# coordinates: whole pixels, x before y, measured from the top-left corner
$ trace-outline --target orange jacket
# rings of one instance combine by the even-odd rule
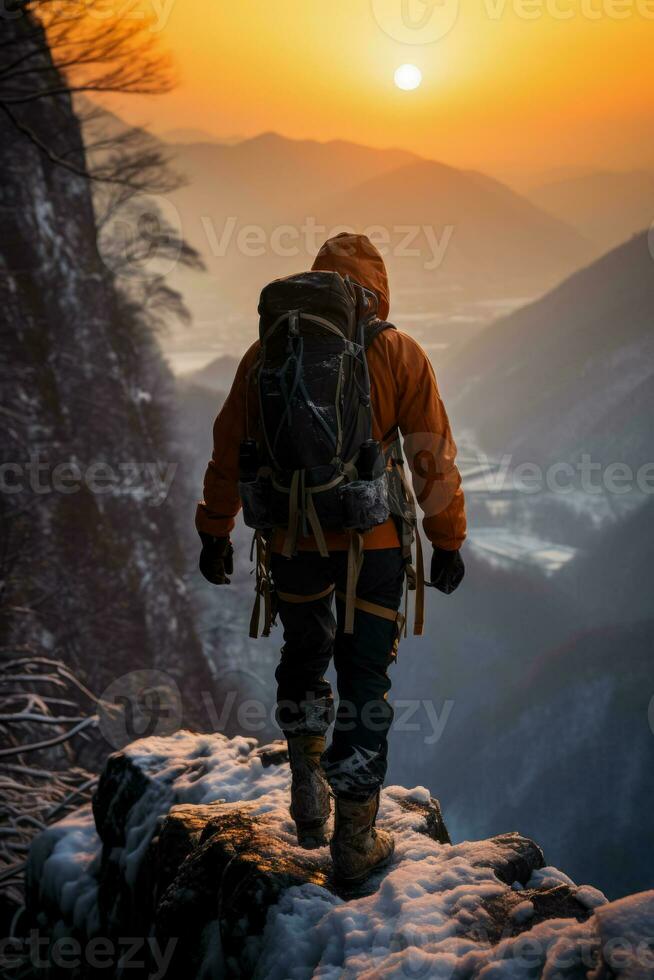
[[[455,462],[456,447],[431,364],[419,344],[407,335],[397,330],[386,330],[374,340],[368,352],[373,418],[373,437],[387,445],[399,429],[403,436],[405,457],[412,473],[417,500],[424,513],[423,529],[433,545],[448,550],[459,549],[466,536],[465,507],[460,475]],[[205,475],[203,500],[197,507],[196,526],[199,531],[222,537],[232,531],[240,506],[238,487],[239,444],[247,437],[256,437],[258,426],[258,402],[256,382],[251,372],[259,351],[259,340],[245,354],[239,366],[230,392],[214,424],[214,450]],[[378,294],[380,319],[386,319],[389,311],[388,280],[382,256],[365,236],[340,235],[324,244],[313,266],[316,270],[337,271],[354,279]],[[363,536],[366,549],[398,546],[399,541],[394,522],[390,520]],[[326,543],[329,550],[346,549],[350,540],[347,534],[326,532]],[[315,540],[311,537],[298,540],[299,549],[315,549]],[[281,533],[272,546],[281,551]]]

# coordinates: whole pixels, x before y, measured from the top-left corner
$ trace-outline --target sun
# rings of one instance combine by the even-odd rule
[[[395,85],[400,89],[407,91],[413,90],[418,88],[422,81],[422,73],[417,66],[410,64],[404,64],[396,69],[394,76]]]

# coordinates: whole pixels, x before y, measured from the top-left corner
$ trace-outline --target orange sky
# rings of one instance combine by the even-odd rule
[[[560,166],[585,165],[623,169],[654,164],[654,0],[328,0],[150,0],[159,24],[162,44],[173,50],[181,83],[174,92],[155,101],[134,99],[120,103],[121,113],[136,122],[150,122],[155,130],[196,126],[219,136],[275,130],[292,137],[343,138],[377,146],[398,145],[449,163],[495,172],[536,173]],[[393,86],[394,68],[407,61],[420,67],[425,78],[421,89],[403,93]]]

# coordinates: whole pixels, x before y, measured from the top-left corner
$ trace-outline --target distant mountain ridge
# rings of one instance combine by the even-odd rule
[[[187,176],[187,185],[172,196],[191,241],[205,254],[210,270],[228,296],[251,302],[252,286],[307,266],[324,237],[340,225],[384,235],[391,273],[398,282],[453,283],[467,292],[495,291],[504,295],[517,289],[533,294],[552,284],[589,258],[590,248],[579,233],[498,182],[482,174],[457,169],[398,149],[380,150],[343,141],[289,140],[271,132],[232,146],[205,144],[173,147],[177,166]],[[221,237],[228,221],[236,222],[234,233],[250,224],[262,230],[260,254],[244,255],[241,246]],[[434,240],[448,235],[443,255],[435,255],[432,243],[424,239],[425,226]],[[287,229],[278,249],[269,236],[282,225]]]
[[[290,139],[270,131],[239,142],[199,141],[165,142],[176,169],[185,177],[185,185],[169,195],[186,238],[203,254],[210,277],[184,272],[177,281],[191,307],[204,322],[212,305],[223,311],[251,311],[259,289],[270,279],[308,267],[324,238],[343,226],[376,234],[385,252],[395,288],[433,292],[452,288],[466,298],[538,294],[589,259],[592,249],[578,231],[497,181],[481,173],[452,167],[397,148],[378,149],[342,140],[326,141]],[[108,114],[111,130],[122,123],[116,116]],[[211,299],[199,300],[202,293],[210,293]]]
[[[419,237],[411,247],[422,245],[423,272],[430,276],[456,282],[464,289],[493,289],[507,295],[522,291],[527,293],[556,282],[583,261],[589,253],[584,239],[563,222],[533,207],[531,203],[498,181],[480,172],[459,169],[434,161],[418,159],[387,173],[370,178],[349,191],[331,195],[317,206],[319,216],[336,224],[349,222],[360,228],[386,223],[392,228],[428,226],[442,242],[447,229],[451,235],[436,268],[431,268],[434,256]],[[390,254],[389,266],[401,277],[407,262],[402,256]],[[418,260],[414,265],[414,272],[421,270]]]
[[[206,143],[172,146],[187,179],[187,186],[175,195],[175,201],[189,216],[196,213],[196,195],[200,193],[205,214],[215,218],[236,214],[241,223],[253,222],[263,226],[272,221],[288,221],[291,213],[296,213],[298,198],[304,204],[318,197],[326,185],[337,191],[346,190],[369,177],[388,172],[418,158],[404,150],[379,150],[344,141],[321,143],[311,140],[290,140],[275,133],[263,133],[233,145]]]
[[[577,457],[583,452],[591,453],[598,462],[622,461],[637,467],[654,459],[654,263],[646,233],[641,233],[574,275],[539,300],[495,322],[442,369],[441,378],[460,422],[476,430],[484,449],[513,453],[517,457],[541,463]]]
[[[325,238],[343,226],[374,235],[385,252],[394,289],[409,294],[424,293],[432,307],[448,290],[465,302],[497,297],[538,295],[589,260],[595,252],[579,231],[491,177],[423,158],[405,149],[379,149],[341,140],[290,139],[271,131],[237,142],[209,138],[191,142],[183,131],[182,141],[164,143],[176,170],[185,177],[185,185],[169,195],[186,239],[202,253],[210,275],[185,272],[173,276],[173,285],[180,288],[197,319],[206,323],[215,307],[217,315],[253,311],[260,288],[272,279],[308,267]],[[111,128],[121,121],[111,116]]]

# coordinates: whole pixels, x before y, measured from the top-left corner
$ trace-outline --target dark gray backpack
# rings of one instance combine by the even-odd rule
[[[323,530],[366,531],[389,518],[388,492],[384,458],[377,443],[372,440],[370,385],[366,355],[367,347],[380,332],[393,326],[376,318],[377,296],[356,283],[333,272],[307,272],[272,282],[263,289],[259,305],[261,352],[256,371],[260,409],[261,435],[256,448],[257,465],[240,474],[245,523],[257,529],[286,527],[284,552],[288,557],[295,552],[298,535],[314,534],[320,551],[326,554]]]

